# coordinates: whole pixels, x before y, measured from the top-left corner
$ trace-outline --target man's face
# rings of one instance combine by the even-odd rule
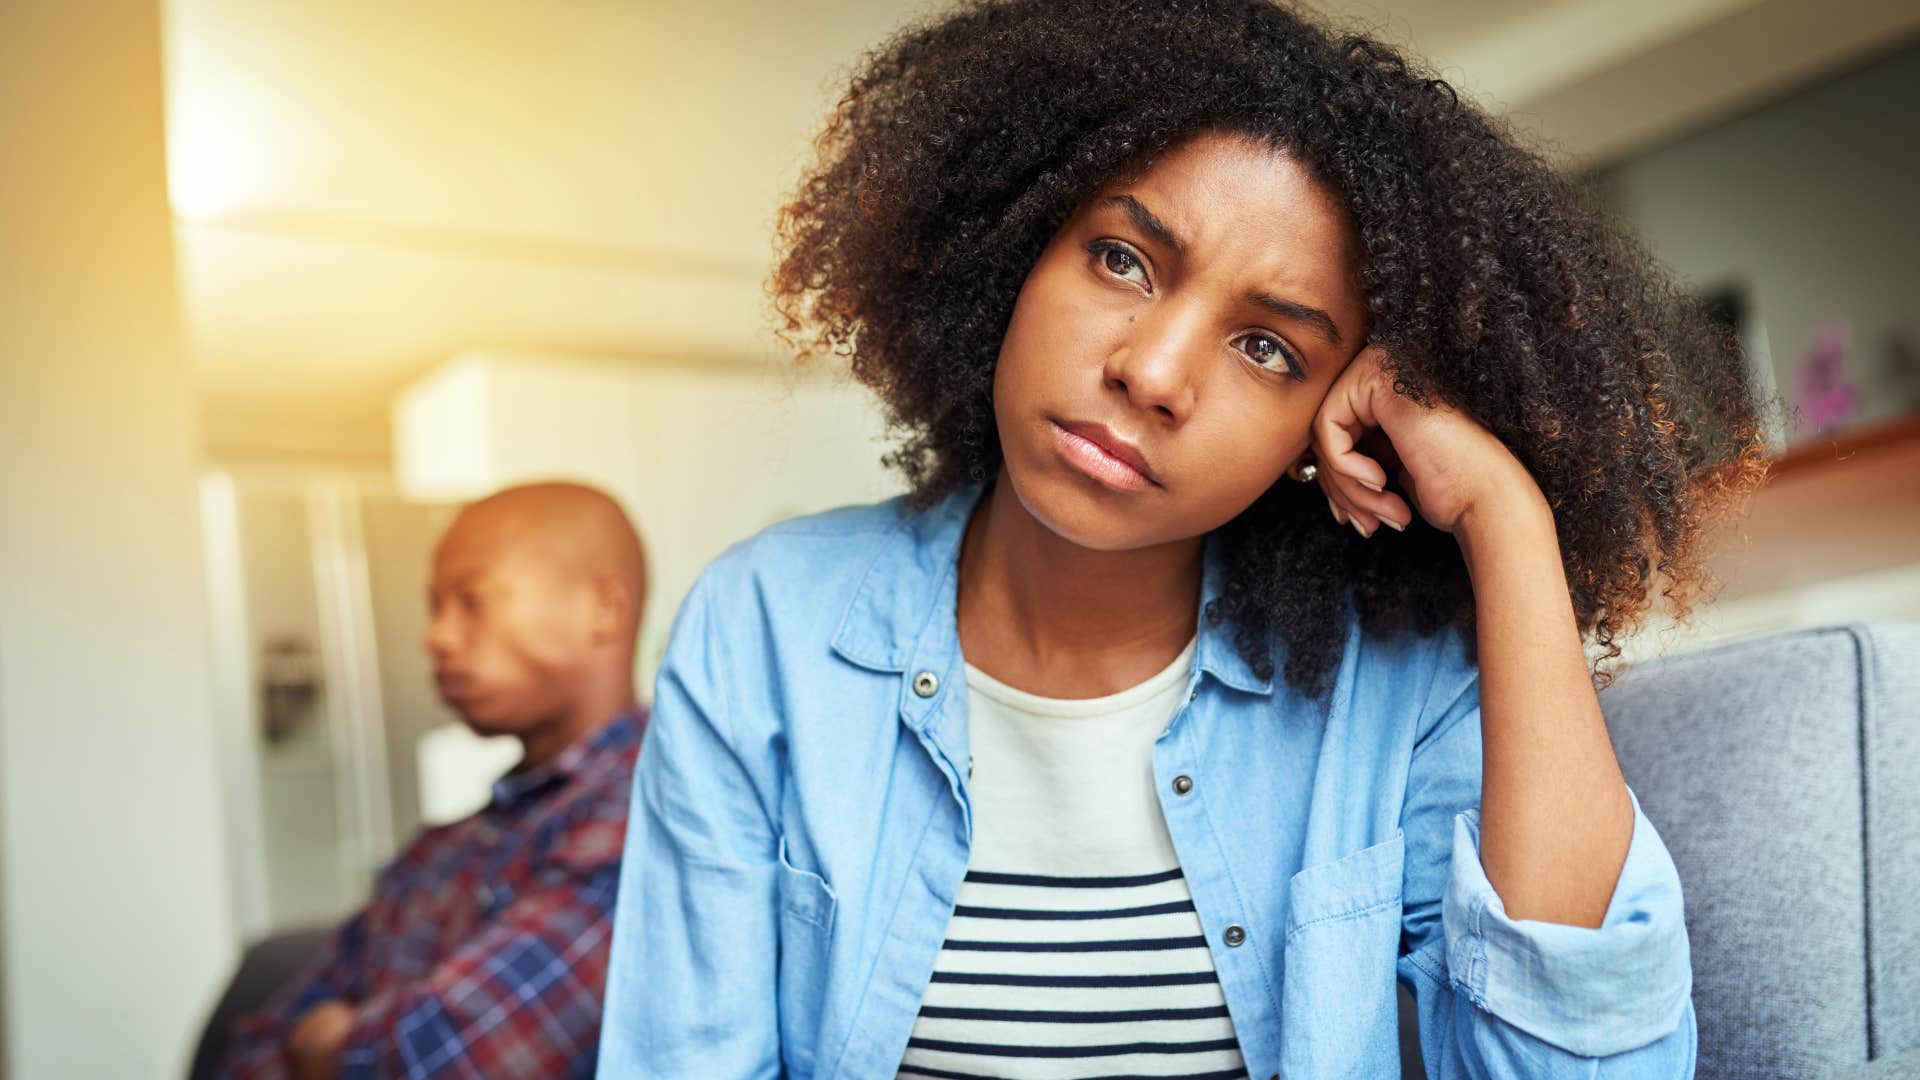
[[[521,733],[566,710],[587,666],[594,622],[592,586],[560,570],[531,543],[513,538],[511,530],[490,526],[486,519],[463,514],[443,539],[434,556],[429,595],[430,621],[424,644],[433,664],[438,694],[477,732],[488,735]]]
[[[1007,472],[1022,506],[1057,535],[1090,549],[1129,550],[1198,537],[1232,520],[1264,493],[1309,445],[1310,424],[1333,381],[1365,344],[1365,310],[1358,282],[1358,244],[1342,203],[1294,159],[1239,138],[1208,133],[1171,150],[1138,178],[1103,189],[1060,228],[1029,274],[1004,337],[995,376],[994,406]]]

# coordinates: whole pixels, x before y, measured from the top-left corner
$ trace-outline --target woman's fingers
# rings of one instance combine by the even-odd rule
[[[1407,500],[1385,489],[1391,470],[1404,472],[1398,454],[1379,423],[1373,395],[1392,392],[1379,373],[1382,356],[1371,346],[1340,375],[1317,411],[1311,434],[1321,471],[1321,479],[1336,520],[1343,518],[1367,537],[1383,524],[1401,530],[1412,522],[1413,512]]]
[[[1327,475],[1330,501],[1352,521],[1359,521],[1361,534],[1369,536],[1382,525],[1402,531],[1411,520],[1411,511],[1406,502],[1393,492],[1375,492],[1346,475],[1332,473]]]
[[[1361,536],[1368,536],[1377,526],[1377,521],[1354,496],[1355,491],[1366,491],[1345,472],[1337,470],[1331,464],[1337,455],[1353,456],[1351,435],[1336,426],[1332,431],[1319,433],[1315,450],[1320,467],[1318,479],[1329,500],[1329,504],[1336,521],[1353,527]]]
[[[1350,479],[1339,474],[1328,472],[1322,472],[1323,484],[1328,493],[1329,500],[1336,508],[1336,518],[1351,527],[1362,536],[1370,536],[1378,527],[1378,520],[1356,496],[1367,493]]]
[[[1326,494],[1327,501],[1331,515],[1336,522],[1341,525],[1345,525],[1348,519],[1344,512],[1338,505],[1331,494]]]
[[[1371,458],[1356,452],[1348,452],[1337,457],[1332,463],[1333,471],[1367,490],[1377,493],[1383,491],[1387,477],[1384,468]]]
[[[1313,435],[1321,465],[1376,492],[1383,490],[1389,476],[1381,464],[1357,449],[1358,443],[1375,424],[1363,380],[1343,378],[1323,402],[1317,415]]]

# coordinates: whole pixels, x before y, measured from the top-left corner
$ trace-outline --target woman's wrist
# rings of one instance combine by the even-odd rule
[[[1515,551],[1515,544],[1525,548],[1543,546],[1554,552],[1554,562],[1559,563],[1558,541],[1553,511],[1531,476],[1515,462],[1516,475],[1489,486],[1486,493],[1471,500],[1459,517],[1454,533],[1472,578],[1477,580],[1488,561],[1506,562]]]

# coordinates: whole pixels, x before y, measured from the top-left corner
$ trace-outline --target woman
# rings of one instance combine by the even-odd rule
[[[820,140],[820,161],[784,214],[774,292],[791,341],[807,353],[844,356],[892,410],[911,498],[776,526],[708,568],[678,614],[635,782],[600,1066],[604,1076],[1381,1076],[1397,1071],[1395,980],[1417,995],[1424,1058],[1433,1076],[1690,1076],[1695,1034],[1679,883],[1661,840],[1620,778],[1582,642],[1608,660],[1646,607],[1655,569],[1681,613],[1704,577],[1694,550],[1705,520],[1759,480],[1757,407],[1732,346],[1536,159],[1382,45],[1330,36],[1264,0],[1020,0],[977,4],[896,38],[858,73]]]

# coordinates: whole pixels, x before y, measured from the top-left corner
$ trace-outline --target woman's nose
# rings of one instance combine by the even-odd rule
[[[1203,318],[1196,312],[1182,312],[1172,305],[1164,305],[1156,312],[1136,318],[1106,362],[1104,374],[1106,385],[1125,394],[1133,405],[1172,423],[1182,423],[1191,415],[1195,397],[1196,376],[1210,349]]]

